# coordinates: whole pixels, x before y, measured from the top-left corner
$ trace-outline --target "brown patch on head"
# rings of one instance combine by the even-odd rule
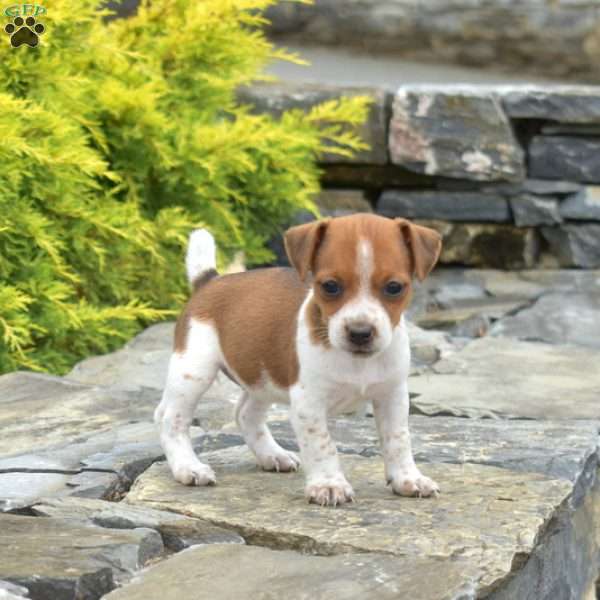
[[[363,239],[371,247],[373,268],[370,280],[371,293],[385,308],[393,325],[397,324],[410,301],[413,275],[422,280],[435,265],[441,248],[441,236],[432,230],[414,225],[405,220],[393,220],[370,214],[356,214],[292,228],[286,236],[286,247],[291,260],[304,278],[310,270],[313,276],[314,297],[309,306],[308,321],[313,341],[328,346],[329,342],[327,335],[328,320],[359,292],[361,282],[359,272],[360,266],[359,245]],[[387,294],[386,285],[394,281],[402,286],[402,293],[394,295]],[[334,281],[341,290],[339,294],[328,294],[322,284]]]

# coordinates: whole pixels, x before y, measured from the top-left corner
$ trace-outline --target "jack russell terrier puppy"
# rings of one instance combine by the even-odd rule
[[[394,220],[369,214],[356,214],[293,227],[285,233],[285,248],[293,268],[269,268],[218,277],[216,270],[214,238],[204,229],[192,232],[186,259],[187,274],[194,292],[178,321],[164,394],[154,416],[173,477],[182,484],[202,486],[216,483],[214,471],[196,457],[188,434],[196,405],[221,370],[244,389],[236,409],[236,419],[246,442],[262,469],[280,472],[296,471],[301,463],[295,454],[282,448],[273,438],[266,423],[267,412],[273,403],[288,403],[306,477],[305,493],[309,502],[333,506],[354,500],[354,492],[342,471],[335,444],[328,431],[327,416],[358,409],[368,400],[372,401],[385,464],[385,477],[395,493],[404,496],[436,496],[439,486],[419,471],[413,458],[408,427],[410,346],[403,314],[410,301],[413,276],[422,281],[435,265],[442,247],[439,233],[398,218]]]

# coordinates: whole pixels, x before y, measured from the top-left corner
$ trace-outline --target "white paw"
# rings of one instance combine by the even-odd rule
[[[172,470],[174,478],[179,482],[185,485],[192,486],[204,486],[216,484],[216,477],[214,472],[209,466],[198,461],[192,465],[186,464],[176,465]]]
[[[333,479],[324,479],[314,480],[308,483],[305,490],[305,495],[310,503],[318,504],[321,506],[335,506],[354,501],[354,492],[351,486],[342,475],[341,477]]]
[[[276,451],[266,454],[257,455],[257,460],[259,465],[263,470],[267,471],[286,472],[297,471],[300,465],[300,460],[295,453],[279,448]]]
[[[417,497],[424,497],[437,496],[440,492],[439,488],[436,482],[429,478],[423,475],[417,470],[409,470],[411,471],[398,473],[393,476],[388,478],[388,485],[391,485],[394,493],[402,496]]]

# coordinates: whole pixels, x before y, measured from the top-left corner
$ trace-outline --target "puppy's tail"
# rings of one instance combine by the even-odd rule
[[[199,229],[192,232],[189,239],[186,257],[186,269],[189,282],[193,290],[197,290],[211,279],[218,275],[216,268],[216,247],[214,237],[205,229]]]

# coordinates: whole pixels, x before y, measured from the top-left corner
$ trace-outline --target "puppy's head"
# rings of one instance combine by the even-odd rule
[[[291,228],[286,232],[284,240],[289,259],[303,281],[311,277],[314,294],[307,311],[313,340],[361,356],[370,356],[385,349],[391,343],[393,330],[410,301],[413,277],[423,281],[437,261],[441,250],[441,236],[433,230],[415,225],[404,219],[393,220],[369,214],[358,214],[349,216],[323,220]]]

